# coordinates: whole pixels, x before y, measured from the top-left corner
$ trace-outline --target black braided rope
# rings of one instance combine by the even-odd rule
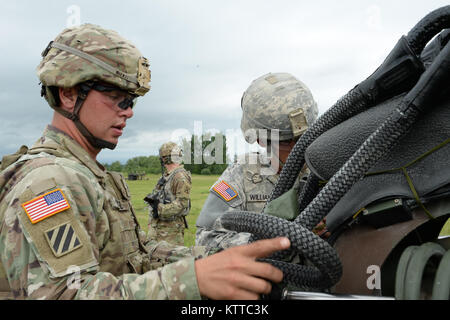
[[[431,12],[418,22],[407,34],[406,38],[412,50],[418,55],[420,54],[428,42],[431,38],[442,30],[446,28],[450,28],[450,6],[446,6],[435,10]]]
[[[302,189],[298,198],[299,212],[302,212],[307,206],[316,196],[320,190],[320,180],[315,174],[311,173],[308,176],[307,181],[305,185]]]
[[[319,178],[311,172],[308,176],[306,184],[301,189],[298,199],[299,207],[298,212],[302,212],[306,207],[318,193],[319,189]],[[291,250],[286,250],[274,253],[269,259],[276,260],[281,260],[285,261],[292,258],[294,254]],[[253,242],[259,239],[256,235],[252,234],[250,238],[249,242]]]
[[[308,176],[307,181],[303,188],[302,188],[298,197],[298,206],[299,204],[298,212],[302,212],[307,206],[316,196],[320,190],[319,183],[320,179],[311,172]],[[285,250],[281,252],[277,252],[270,257],[270,259],[287,261],[287,259],[292,259],[294,254],[291,250]],[[253,233],[250,238],[250,242],[258,240],[258,239]],[[303,258],[302,256],[299,257]]]
[[[270,238],[274,237],[285,236],[289,238],[291,242],[291,250],[301,254],[313,263],[315,267],[308,267],[300,265],[275,262],[275,260],[268,261],[275,263],[281,267],[288,279],[297,285],[303,285],[307,284],[315,288],[327,288],[332,286],[338,282],[342,274],[342,267],[338,256],[335,250],[331,246],[316,235],[299,224],[280,218],[263,214],[243,211],[233,211],[227,213],[222,216],[222,224],[225,228],[234,230],[238,232],[249,232],[255,234],[259,238]],[[258,220],[258,224],[253,223]]]

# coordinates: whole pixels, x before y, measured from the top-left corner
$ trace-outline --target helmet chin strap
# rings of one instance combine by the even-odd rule
[[[273,160],[275,160],[277,161],[278,169],[277,173],[281,172],[282,169],[284,165],[284,163],[280,158],[278,152],[279,154],[279,149],[277,154],[276,150],[272,147],[272,141],[270,140],[268,140],[268,149],[270,150],[270,154],[271,162],[271,164]]]
[[[116,144],[107,141],[96,137],[85,127],[80,120],[79,115],[80,110],[88,94],[92,87],[92,85],[88,84],[81,84],[78,90],[78,94],[76,102],[75,101],[74,111],[71,113],[67,111],[60,108],[53,108],[65,117],[73,121],[80,132],[88,141],[94,148],[101,149],[107,148],[108,149],[115,150]]]
[[[87,128],[83,125],[79,119],[75,119],[77,120],[73,120],[77,128],[80,132],[88,141],[94,148],[101,149],[105,148],[113,150],[114,150],[116,146],[117,145],[102,139],[96,137],[89,132]]]
[[[82,106],[89,92],[92,88],[93,83],[91,84],[84,84],[80,85],[77,99],[75,104],[74,109],[73,115],[75,116],[73,120],[76,126],[80,132],[88,141],[94,148],[101,149],[105,148],[109,149],[114,150],[116,146],[116,144],[107,141],[96,137],[83,125],[79,117],[79,113]]]

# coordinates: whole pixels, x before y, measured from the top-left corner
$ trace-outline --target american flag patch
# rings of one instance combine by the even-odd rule
[[[60,188],[54,190],[49,192],[22,204],[22,206],[27,214],[30,220],[33,224],[38,222],[55,214],[70,208],[70,206]]]
[[[214,192],[215,191],[222,197],[227,201],[229,201],[237,197],[237,192],[230,186],[224,181],[223,180],[217,184],[213,187]]]

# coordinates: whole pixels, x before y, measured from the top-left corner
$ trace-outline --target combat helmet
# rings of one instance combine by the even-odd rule
[[[277,139],[281,141],[294,140],[303,134],[312,123],[316,120],[318,113],[317,105],[308,87],[289,73],[268,73],[254,80],[244,93],[241,100],[241,106],[243,113],[241,121],[241,129],[247,142],[252,143],[263,134],[267,134],[266,139],[271,140]],[[278,130],[278,135],[271,134],[273,130]]]
[[[50,106],[67,118],[72,119],[79,130],[94,147],[114,149],[116,145],[93,136],[81,122],[79,118],[79,112],[90,90],[107,91],[122,90],[128,93],[127,97],[119,104],[119,108],[126,109],[134,105],[137,97],[145,95],[150,89],[150,77],[149,62],[134,45],[114,31],[105,29],[93,24],[84,24],[80,26],[65,29],[52,41],[48,45],[42,53],[43,59],[37,68],[37,73],[42,85],[41,95],[45,97]],[[59,106],[58,88],[69,88],[78,86],[78,96],[73,113],[62,110]]]
[[[159,150],[159,155],[162,163],[165,164],[177,163],[181,163],[182,155],[182,150],[176,143],[172,142],[167,142],[162,145]]]

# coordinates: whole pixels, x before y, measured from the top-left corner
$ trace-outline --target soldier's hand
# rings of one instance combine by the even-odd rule
[[[151,205],[152,209],[152,215],[154,219],[157,219],[159,217],[158,210],[158,203],[153,202]]]
[[[256,261],[257,258],[263,258],[277,251],[289,248],[290,242],[286,237],[272,239],[260,240],[250,244],[234,247],[221,252],[196,261],[195,264],[198,284],[201,295],[205,296],[211,299],[220,299],[224,300],[235,299],[247,300],[252,299],[258,299],[260,294],[268,294],[271,290],[271,282],[277,283],[281,281],[283,277],[282,271],[270,264]]]

